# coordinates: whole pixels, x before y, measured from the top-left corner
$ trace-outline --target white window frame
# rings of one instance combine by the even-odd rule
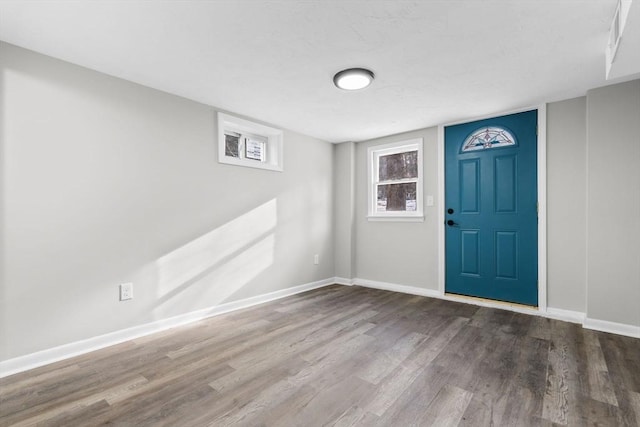
[[[414,138],[416,139],[405,140],[387,144],[368,147],[367,151],[368,167],[368,221],[401,221],[419,222],[424,221],[423,198],[423,138]],[[390,183],[416,182],[416,211],[400,211],[376,212],[377,198],[377,186],[381,183],[378,179],[379,165],[379,158],[382,156],[417,150],[417,161],[418,175],[417,179],[407,179],[388,181],[382,183]]]
[[[224,113],[218,112],[218,159],[219,163],[277,171],[283,172],[283,131],[278,129],[229,115]],[[225,148],[225,133],[232,133],[240,135],[239,150],[240,157],[227,156]],[[261,154],[261,159],[259,160],[246,157],[246,142],[253,140],[265,143]]]

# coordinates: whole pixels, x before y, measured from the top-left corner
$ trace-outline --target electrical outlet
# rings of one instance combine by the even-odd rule
[[[319,256],[320,255],[316,254],[314,256],[314,264],[317,265],[319,264]]]
[[[120,284],[119,291],[120,289],[120,301],[130,300],[133,299],[133,283],[122,283],[124,284]]]

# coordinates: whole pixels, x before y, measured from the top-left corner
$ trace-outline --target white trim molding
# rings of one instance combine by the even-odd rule
[[[423,182],[424,178],[423,167],[423,158],[424,142],[422,137],[405,140],[402,140],[390,143],[369,146],[367,149],[367,160],[368,212],[367,219],[370,221],[389,221],[424,222],[424,207]],[[380,185],[389,185],[405,183],[412,183],[414,181],[416,185],[416,211],[391,211],[377,212],[377,187]],[[417,177],[409,179],[397,179],[380,181],[378,175],[378,165],[380,157],[407,152],[417,150]]]
[[[436,206],[438,206],[437,213],[437,221],[438,227],[437,231],[438,241],[438,289],[440,296],[445,294],[446,263],[445,246],[445,208],[445,158],[444,135],[444,125],[439,125],[437,129],[437,177],[438,185]]]
[[[440,298],[439,290],[397,284],[366,279],[360,278],[353,278],[353,285],[383,290],[391,291],[408,294],[436,298]]]
[[[0,362],[0,378],[87,353],[137,338],[218,315],[268,302],[336,283],[335,278],[330,278],[268,293],[199,310],[137,326],[74,342],[10,359]]]
[[[424,222],[424,216],[389,216],[385,217],[377,216],[367,216],[368,221],[377,222],[375,221],[382,222]]]
[[[640,338],[640,326],[637,326],[614,322],[590,318],[586,317],[584,321],[583,326],[588,329],[604,332],[628,336],[636,338]]]
[[[352,286],[353,284],[353,279],[349,279],[341,277],[334,277],[333,279],[333,283],[335,284],[347,286]]]
[[[579,324],[583,324],[585,317],[585,313],[581,312],[567,310],[548,307],[544,316],[548,318]]]
[[[546,103],[544,103],[537,108],[538,113],[537,142],[537,181],[538,203],[538,307],[541,312],[547,312],[547,158]]]

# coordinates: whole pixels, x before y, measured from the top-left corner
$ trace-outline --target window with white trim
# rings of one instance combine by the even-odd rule
[[[221,163],[279,171],[283,171],[282,158],[283,134],[282,130],[249,121],[222,113],[218,113],[218,156]]]
[[[369,177],[368,216],[370,220],[377,220],[418,221],[423,220],[423,198],[422,191],[423,185],[422,148],[423,142],[422,138],[418,138],[384,145],[373,146],[368,148],[368,172]]]

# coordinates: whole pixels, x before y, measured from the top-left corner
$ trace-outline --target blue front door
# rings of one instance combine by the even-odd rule
[[[538,269],[537,214],[537,110],[445,127],[445,198],[446,292],[538,306],[537,273]]]

